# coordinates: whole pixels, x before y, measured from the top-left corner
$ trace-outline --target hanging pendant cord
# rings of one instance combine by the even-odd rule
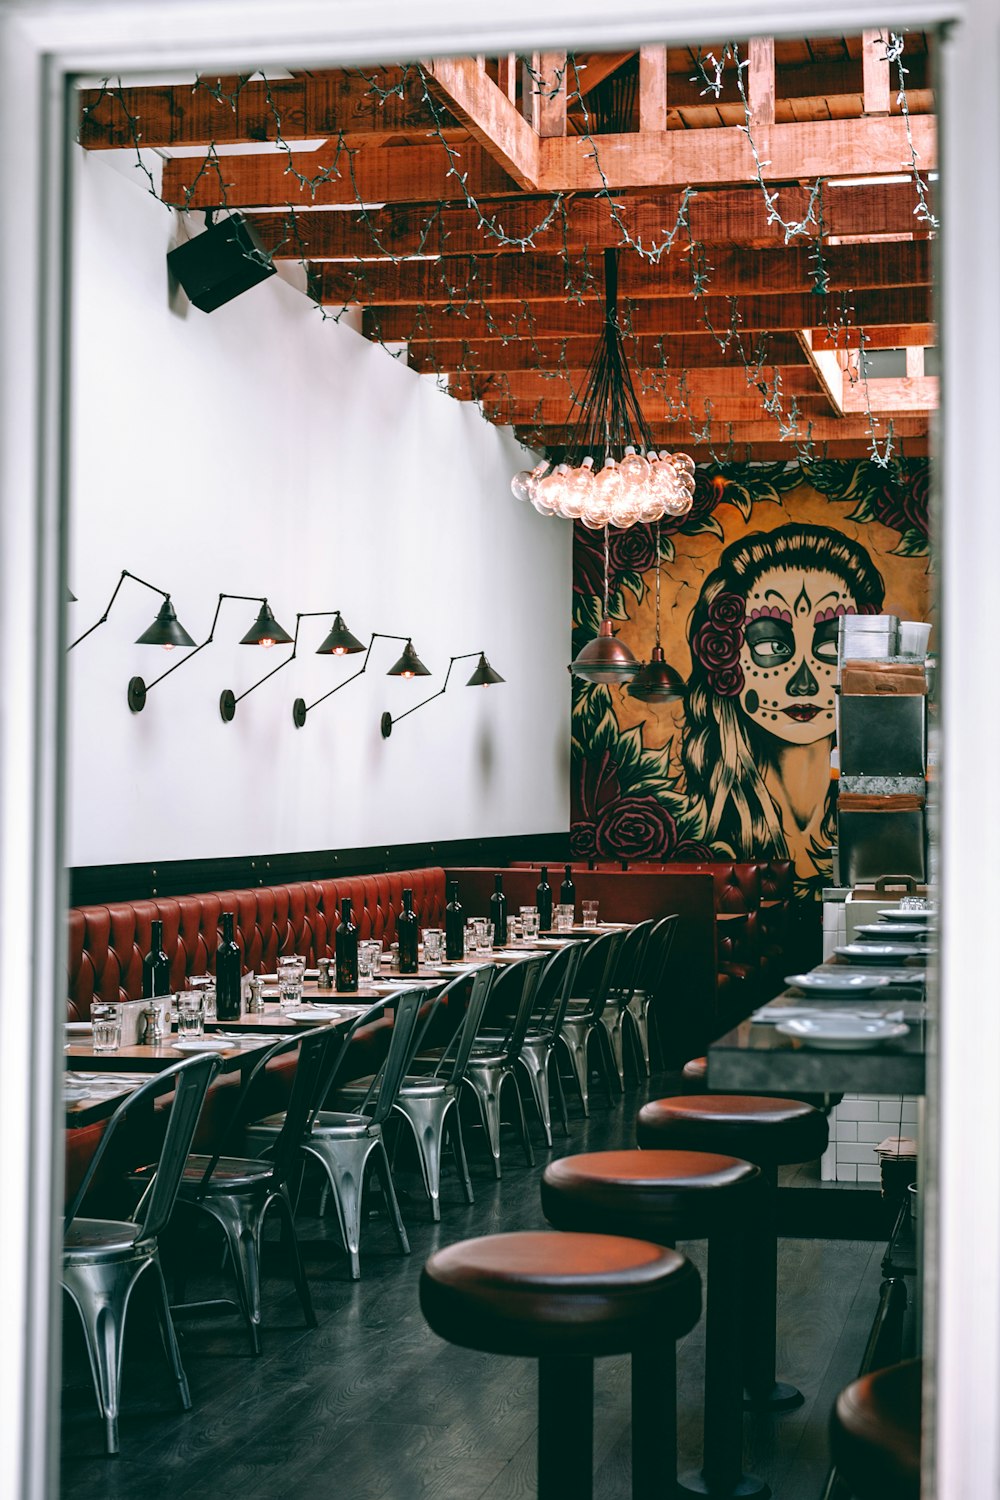
[[[604,557],[603,618],[607,618],[609,611],[609,527],[606,523],[604,530]]]
[[[660,521],[656,522],[656,568],[655,591],[655,633],[656,645],[660,646],[661,572],[660,547]]]

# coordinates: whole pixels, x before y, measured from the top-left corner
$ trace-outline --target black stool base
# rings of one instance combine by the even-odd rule
[[[804,1403],[804,1397],[798,1389],[789,1383],[775,1382],[770,1391],[760,1395],[744,1394],[744,1408],[749,1411],[778,1413],[795,1409]]]
[[[768,1484],[756,1476],[749,1474],[742,1474],[736,1485],[722,1488],[709,1482],[702,1472],[695,1474],[687,1474],[677,1482],[677,1494],[711,1498],[709,1500],[768,1500],[772,1493]]]

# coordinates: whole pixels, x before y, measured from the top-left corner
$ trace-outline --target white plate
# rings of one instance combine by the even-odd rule
[[[86,1021],[80,1021],[76,1022],[66,1022],[64,1028],[67,1035],[88,1035],[92,1034],[92,1022]]]
[[[881,944],[866,941],[836,947],[835,952],[838,957],[842,957],[852,963],[871,964],[898,964],[911,957],[924,955],[931,951],[925,945],[890,943]]]
[[[841,1050],[860,1050],[899,1039],[909,1032],[907,1023],[842,1015],[811,1017],[800,1016],[778,1023],[776,1031],[799,1040],[811,1047]]]
[[[284,1011],[282,1015],[297,1020],[309,1020],[318,1019],[325,1020],[342,1019],[355,1012],[336,1007],[317,1005]]]
[[[878,914],[881,918],[885,918],[895,922],[924,923],[936,919],[937,915],[937,909],[929,906],[923,909],[905,909],[895,908],[879,909]]]
[[[786,976],[785,983],[811,993],[841,996],[854,994],[865,995],[888,985],[890,981],[886,976],[846,970],[842,974],[826,973],[810,973]]]
[[[185,1052],[201,1052],[230,1050],[236,1044],[233,1039],[207,1036],[202,1038],[187,1037],[173,1040],[169,1044],[173,1050]]]
[[[891,941],[911,943],[925,941],[930,935],[930,927],[896,922],[882,921],[875,924],[868,924],[857,927],[856,932],[867,940],[882,941]]]
[[[368,987],[379,995],[388,995],[402,990],[426,987],[427,980],[407,977],[396,981],[382,981],[374,982]]]
[[[90,1096],[91,1090],[87,1085],[70,1085],[64,1084],[63,1089],[63,1099],[65,1103],[78,1102]]]

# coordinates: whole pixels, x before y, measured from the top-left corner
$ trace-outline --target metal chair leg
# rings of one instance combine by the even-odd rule
[[[409,1126],[415,1143],[425,1187],[430,1201],[433,1221],[438,1223],[441,1217],[440,1198],[441,1158],[446,1116],[454,1100],[453,1095],[442,1093],[428,1096],[401,1096],[393,1107]]]
[[[458,1100],[454,1099],[454,1107],[446,1117],[446,1124],[449,1134],[456,1165],[466,1198],[467,1203],[474,1204],[475,1198],[465,1150],[460,1110]]]
[[[155,1273],[156,1289],[155,1293],[156,1311],[163,1347],[179,1390],[181,1406],[183,1410],[191,1410],[192,1402],[188,1383],[181,1359],[180,1351],[172,1319],[165,1280],[157,1251],[152,1262],[152,1268]]]
[[[526,1071],[547,1146],[551,1147],[553,1143],[548,1077],[548,1062],[551,1050],[550,1044],[544,1041],[527,1041],[523,1044],[519,1060]]]
[[[558,1066],[558,1059],[554,1046],[549,1055],[549,1065],[556,1064],[551,1069],[554,1076],[555,1084],[559,1102],[560,1115],[563,1132],[567,1137],[570,1133],[568,1113],[561,1073]]]
[[[232,1261],[237,1300],[250,1334],[252,1353],[258,1357],[262,1351],[261,1334],[261,1309],[259,1247],[260,1222],[249,1203],[234,1195],[230,1197],[221,1196],[201,1202],[200,1207],[214,1217],[223,1230]]]
[[[622,1019],[627,1019],[630,1023],[630,1030],[647,1077],[651,1076],[651,1064],[648,1017],[649,999],[644,993],[636,992],[629,1001]]]
[[[505,1076],[501,1083],[509,1081],[513,1088],[517,1106],[523,1148],[527,1165],[535,1166],[535,1158],[528,1131],[526,1117],[520,1091],[515,1073],[511,1072]]]
[[[303,1149],[322,1163],[336,1211],[339,1225],[349,1259],[351,1279],[360,1280],[360,1258],[359,1251],[362,1189],[366,1163],[378,1137],[363,1136],[336,1140],[313,1136]]]
[[[489,1065],[471,1063],[464,1081],[472,1088],[477,1101],[492,1157],[495,1177],[500,1180],[502,1174],[500,1155],[500,1110],[499,1091],[503,1076],[503,1065]]]
[[[76,1305],[83,1327],[98,1408],[105,1425],[105,1442],[108,1455],[119,1452],[118,1423],[124,1321],[131,1292],[141,1271],[151,1262],[147,1255],[140,1261],[124,1261],[79,1263],[63,1266],[63,1285]]]
[[[388,1157],[383,1140],[379,1138],[376,1142],[374,1168],[379,1177],[387,1209],[397,1237],[402,1253],[407,1255],[411,1252],[408,1238],[401,1214],[395,1189]]]
[[[576,1018],[566,1018],[559,1039],[565,1046],[580,1096],[584,1116],[589,1117],[588,1043],[591,1023],[587,1021],[578,1024]]]
[[[317,1326],[317,1320],[306,1275],[294,1222],[294,1215],[290,1199],[285,1188],[274,1200],[282,1217],[283,1226],[287,1231],[288,1247],[294,1281],[307,1326],[312,1327]]]

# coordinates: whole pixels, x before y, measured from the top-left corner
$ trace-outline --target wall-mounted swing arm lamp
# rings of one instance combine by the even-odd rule
[[[220,713],[225,722],[231,721],[235,715],[236,705],[244,698],[292,662],[296,657],[301,619],[334,617],[333,625],[315,654],[341,656],[364,651],[365,647],[348,629],[339,610],[297,612],[295,629],[290,656],[239,695],[235,697],[231,689],[225,689],[220,697]]]
[[[490,665],[483,651],[474,651],[451,656],[443,685],[439,690],[394,719],[388,712],[383,713],[381,720],[381,731],[383,738],[389,738],[393,725],[445,693],[454,663],[459,660],[475,656],[480,657],[477,665],[466,686],[471,687],[486,687],[506,681]]]
[[[296,699],[293,705],[293,720],[297,728],[303,727],[308,713],[328,698],[365,673],[374,643],[379,639],[390,639],[405,642],[403,653],[386,674],[407,679],[431,675],[414,650],[411,638],[393,634],[374,632],[371,637],[360,669],[308,706],[302,698]],[[342,630],[346,630],[338,614],[334,627],[320,651],[324,651],[338,629],[338,621]],[[330,654],[348,654],[347,648],[336,644],[328,648]],[[354,652],[362,647],[357,643],[349,649]],[[352,642],[356,639],[347,632]]]
[[[153,622],[137,639],[138,644],[158,645],[167,650],[177,647],[194,647],[194,641],[177,619],[171,600],[170,594],[127,570],[122,570],[121,574],[107,605],[98,620],[66,648],[71,651],[106,621],[117,596],[127,578],[162,596],[163,602]],[[75,603],[75,597],[70,590],[70,601]]]
[[[247,596],[220,592],[209,634],[206,639],[194,648],[189,655],[148,684],[140,676],[133,677],[128,684],[127,696],[130,709],[134,712],[140,712],[145,705],[148,692],[166,677],[191,661],[195,656],[212,642],[223,601],[227,599],[233,599],[259,603],[261,607],[252,626],[241,639],[240,644],[258,646],[267,649],[274,645],[291,643],[292,638],[275,619],[265,596]]]

